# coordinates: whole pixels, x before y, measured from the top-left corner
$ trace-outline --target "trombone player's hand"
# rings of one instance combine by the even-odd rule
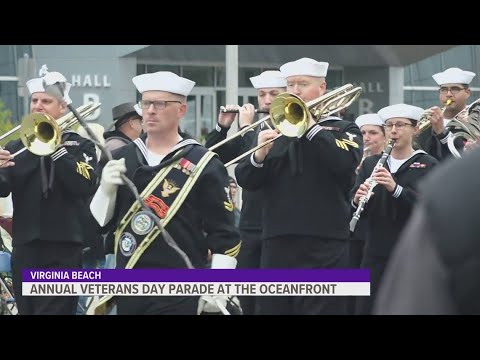
[[[259,131],[258,139],[258,143],[259,145],[271,140],[277,137],[279,133],[278,132],[277,130],[272,130],[268,129],[260,132]],[[264,146],[257,150],[254,154],[255,162],[260,163],[262,163],[269,152],[273,145],[273,142],[270,142],[270,143]]]
[[[0,147],[0,168],[5,168],[10,167],[15,165],[16,164],[12,161],[11,160],[13,159],[13,155],[7,150],[5,150]]]

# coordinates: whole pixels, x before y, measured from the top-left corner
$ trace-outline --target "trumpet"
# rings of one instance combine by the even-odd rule
[[[226,168],[261,148],[269,144],[282,136],[301,138],[308,129],[310,116],[317,122],[351,105],[361,95],[362,87],[355,87],[351,84],[347,84],[343,86],[306,103],[302,99],[295,95],[290,93],[282,93],[278,95],[272,103],[269,115],[246,127],[232,136],[207,149],[213,151],[227,142],[239,136],[243,136],[247,132],[264,123],[271,129],[273,128],[267,123],[272,122],[274,128],[281,133],[274,138],[260,144],[229,162],[225,164]]]
[[[228,110],[223,107],[221,107],[220,110],[220,112],[225,113],[239,113],[239,110]],[[262,109],[255,109],[255,113],[260,114],[268,114],[269,112],[268,110]]]
[[[431,123],[429,119],[431,115],[431,110],[426,110],[422,115],[419,120],[418,123],[419,130],[418,134],[420,134],[431,127]],[[452,99],[448,99],[445,104],[445,105],[441,110],[442,115],[443,115],[448,106],[452,103]]]
[[[17,131],[20,131],[20,138],[24,146],[23,148],[13,154],[13,158],[27,150],[38,156],[46,156],[54,153],[61,143],[61,137],[63,132],[69,129],[77,123],[78,119],[71,113],[65,115],[57,120],[45,113],[33,113],[26,116],[22,119],[21,124],[8,132],[0,136],[1,141]],[[82,117],[87,116],[92,113],[100,107],[101,103],[89,103],[81,106],[76,110]],[[0,167],[4,165],[9,160],[0,162]]]

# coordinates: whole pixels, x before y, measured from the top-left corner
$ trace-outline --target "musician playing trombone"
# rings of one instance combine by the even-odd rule
[[[97,161],[95,146],[91,141],[70,130],[65,130],[63,134],[61,143],[53,154],[46,156],[38,156],[27,150],[12,158],[12,154],[24,147],[20,139],[9,142],[4,150],[0,150],[0,161],[4,163],[0,171],[0,196],[5,197],[12,193],[14,210],[13,217],[13,242],[12,265],[14,291],[19,313],[23,315],[51,314],[72,315],[76,313],[78,296],[22,296],[22,270],[26,268],[62,268],[69,269],[82,267],[82,251],[84,246],[83,213],[87,199],[94,193],[97,178],[95,172]],[[69,83],[62,101],[44,92],[43,77],[28,80],[26,85],[31,96],[30,109],[32,113],[45,113],[57,120],[64,115],[71,100],[68,95]],[[46,74],[45,66],[41,74]]]
[[[394,142],[393,149],[384,166],[374,170],[382,154],[367,157],[361,167],[352,192],[352,204],[356,209],[362,198],[366,196],[371,185],[370,178],[377,184],[373,191],[374,195],[370,197],[361,216],[367,221],[366,242],[361,267],[370,269],[370,296],[357,297],[355,314],[366,315],[370,314],[375,297],[391,252],[408,218],[417,199],[417,184],[420,179],[432,170],[438,161],[424,151],[413,149],[413,137],[418,130],[417,123],[424,110],[418,107],[405,104],[397,104],[381,109],[378,114],[384,123],[387,139]]]
[[[452,156],[452,153],[447,144],[448,140],[454,130],[447,127],[448,123],[467,106],[467,101],[471,94],[469,86],[476,74],[470,71],[465,71],[458,68],[448,68],[447,70],[437,73],[432,76],[439,87],[439,100],[441,107],[436,106],[427,110],[428,119],[431,124],[431,131],[425,131],[419,135],[419,142],[421,147],[431,155],[441,161]],[[466,144],[460,139],[456,139],[454,146],[459,150],[470,147],[470,143]]]
[[[250,191],[261,190],[264,196],[263,241],[261,268],[333,268],[346,266],[346,242],[349,236],[350,213],[347,201],[349,191],[354,183],[355,169],[360,161],[362,152],[362,138],[359,128],[352,122],[333,116],[326,117],[319,124],[308,111],[308,125],[303,135],[298,138],[283,136],[246,157],[237,167],[235,173],[240,186]],[[263,296],[258,299],[257,314],[346,314],[346,298],[333,296],[319,296],[267,297]],[[287,92],[293,93],[306,102],[325,94],[328,63],[305,58],[282,65],[279,69],[287,79]],[[277,131],[268,129],[259,132],[258,145],[278,136]]]
[[[242,250],[238,257],[238,268],[260,268],[263,201],[262,191],[251,191],[244,189],[242,193],[242,206],[239,227],[242,243]],[[257,92],[257,96],[259,107],[262,111],[268,112],[274,99],[279,94],[286,91],[286,80],[280,71],[269,70],[249,79]],[[249,150],[263,123],[259,127],[233,139],[215,150],[219,155],[221,159],[225,164]],[[206,147],[208,148],[226,139],[228,131],[237,114],[220,112],[218,118],[217,126],[207,137]],[[245,104],[244,106],[230,105],[224,107],[228,110],[238,109],[240,130],[246,126],[252,124],[255,114],[253,104]],[[244,315],[253,315],[256,297],[251,296],[239,297]],[[261,118],[266,114],[260,114]]]

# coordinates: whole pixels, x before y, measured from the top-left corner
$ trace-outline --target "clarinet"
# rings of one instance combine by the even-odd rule
[[[395,140],[390,139],[381,157],[374,168],[369,178],[368,183],[369,188],[366,196],[361,199],[357,208],[351,220],[350,225],[350,231],[354,232],[356,225],[370,198],[372,196],[374,187],[377,185],[377,182],[373,180],[373,175],[377,170],[385,165],[385,163],[390,155],[395,144]]]

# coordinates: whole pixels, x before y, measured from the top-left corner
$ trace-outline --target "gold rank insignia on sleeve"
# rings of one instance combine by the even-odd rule
[[[353,148],[359,148],[359,145],[355,142],[351,140],[347,139],[343,139],[343,140],[336,139],[336,145],[340,148],[344,150],[349,151],[348,145],[349,146],[351,146]]]
[[[89,164],[85,162],[81,161],[76,163],[77,167],[76,166],[77,173],[78,173],[88,180],[92,179],[91,178],[90,175],[89,170],[93,170],[93,167]]]
[[[241,240],[237,245],[232,248],[228,250],[226,250],[224,254],[228,256],[235,257],[239,254],[242,242]]]

